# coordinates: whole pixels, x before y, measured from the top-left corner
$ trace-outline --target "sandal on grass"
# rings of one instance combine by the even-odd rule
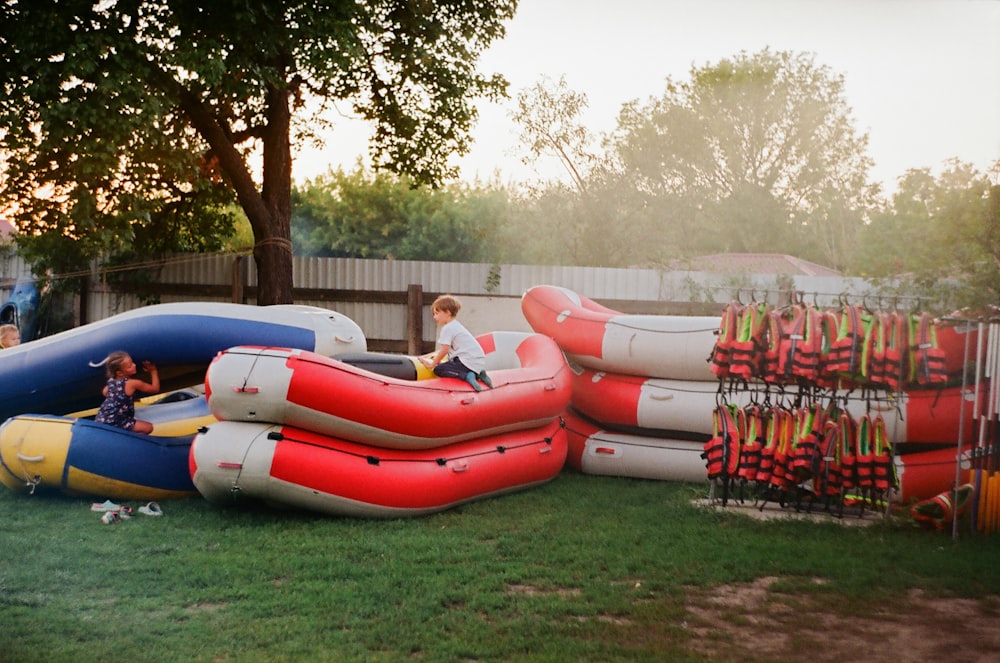
[[[107,499],[104,503],[93,503],[91,506],[91,510],[97,512],[104,512],[119,511],[121,508],[121,506]]]
[[[150,516],[162,516],[163,514],[162,510],[159,504],[155,502],[150,502],[144,506],[139,507],[139,512],[145,515]]]

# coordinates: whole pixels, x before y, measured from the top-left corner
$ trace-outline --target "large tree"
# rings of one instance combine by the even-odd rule
[[[901,178],[891,208],[874,216],[871,223],[863,229],[859,251],[853,259],[855,273],[895,281],[905,295],[916,289],[933,297],[932,305],[945,312],[958,308],[982,311],[1000,306],[1000,186],[995,183],[1000,172],[1000,161],[995,164],[991,173],[981,173],[970,164],[952,158],[937,177],[926,168],[911,169]]]
[[[129,237],[162,215],[204,211],[193,199],[224,203],[220,188],[233,193],[249,219],[255,238],[254,257],[258,267],[258,304],[288,303],[292,300],[290,222],[293,137],[306,136],[338,101],[375,126],[370,152],[375,166],[411,176],[416,183],[436,185],[455,173],[447,158],[468,151],[477,97],[498,98],[507,90],[503,77],[479,75],[474,66],[480,52],[504,33],[504,22],[514,16],[515,0],[62,0],[6,0],[0,8],[0,127],[8,160],[2,196],[26,235],[74,239],[83,259],[127,245]]]
[[[612,144],[628,187],[645,197],[644,241],[648,244],[655,229],[662,244],[690,252],[714,251],[789,252],[841,268],[854,243],[854,234],[877,199],[878,187],[868,181],[867,135],[856,133],[844,95],[844,81],[809,55],[764,50],[754,54],[740,53],[715,64],[692,68],[687,82],[668,79],[665,94],[646,103],[632,102],[623,108]]]

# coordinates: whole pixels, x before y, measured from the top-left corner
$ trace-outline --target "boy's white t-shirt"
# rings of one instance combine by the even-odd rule
[[[438,337],[438,344],[451,346],[448,355],[449,359],[458,359],[471,371],[478,373],[485,370],[485,354],[475,337],[456,318],[441,326]]]

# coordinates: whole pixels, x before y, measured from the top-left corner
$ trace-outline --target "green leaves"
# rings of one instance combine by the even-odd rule
[[[442,2],[253,0],[119,0],[97,3],[87,0],[6,2],[0,10],[0,133],[6,133],[7,180],[0,204],[16,204],[26,247],[41,233],[74,242],[96,235],[67,253],[85,261],[110,253],[197,249],[212,246],[211,233],[226,225],[221,208],[238,198],[253,229],[260,277],[259,303],[291,301],[291,257],[280,248],[290,235],[291,125],[309,127],[311,108],[339,103],[375,124],[372,156],[378,166],[434,187],[456,172],[448,159],[469,149],[468,131],[476,118],[473,98],[502,96],[506,83],[501,77],[478,75],[474,65],[479,53],[504,32],[503,22],[513,16],[516,0]],[[46,269],[44,253],[36,251],[36,269]]]

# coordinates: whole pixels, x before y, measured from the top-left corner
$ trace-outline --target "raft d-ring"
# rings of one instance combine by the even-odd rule
[[[36,463],[44,461],[45,457],[44,455],[32,456],[27,456],[20,453],[16,454],[17,459],[23,462]]]
[[[343,337],[339,335],[334,336],[335,341],[343,343],[353,343],[355,337],[351,336]]]
[[[233,391],[237,393],[241,393],[256,394],[260,391],[259,387],[233,385]]]
[[[472,396],[464,398],[459,402],[463,405],[467,405],[472,404],[476,402],[476,398],[473,396]]]
[[[464,472],[468,470],[468,464],[463,461],[453,463],[450,467],[452,471],[456,473]]]
[[[571,317],[571,311],[567,309],[559,312],[556,317],[556,323],[560,323],[564,322],[567,318]]]
[[[657,401],[666,401],[673,400],[674,396],[673,394],[649,394],[650,399]]]
[[[541,447],[538,449],[540,455],[550,453],[552,449],[550,445],[545,445]]]

